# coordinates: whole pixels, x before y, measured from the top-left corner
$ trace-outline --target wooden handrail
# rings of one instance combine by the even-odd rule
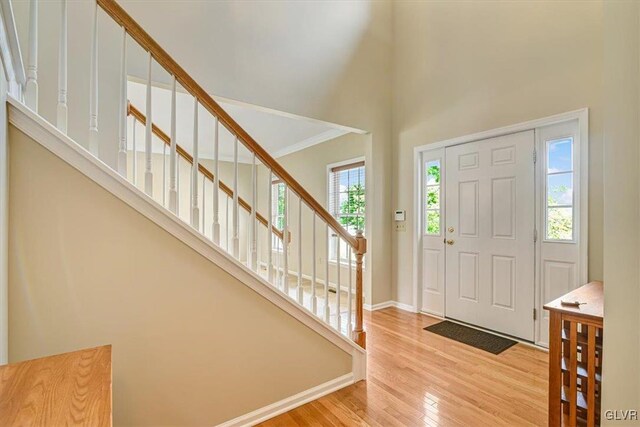
[[[362,236],[359,240],[353,236],[317,201],[267,152],[176,62],[115,0],[97,0],[97,4],[117,23],[122,26],[131,37],[153,56],[156,62],[176,78],[176,80],[212,114],[255,155],[295,193],[321,218],[355,250],[356,254],[366,252],[366,240]]]
[[[146,125],[146,116],[128,101],[127,114],[132,116],[143,125]],[[163,143],[169,146],[171,145],[171,138],[160,128],[156,124],[152,123],[152,133],[158,137]],[[183,147],[176,143],[176,153],[192,165],[193,165],[193,157]],[[207,169],[203,164],[198,164],[198,170],[208,179],[214,183],[214,176],[212,172]],[[219,179],[219,187],[228,197],[233,198],[233,190],[225,184]],[[240,197],[238,197],[238,204],[249,213],[251,214],[252,208],[250,204]],[[256,219],[267,228],[268,226],[268,221],[256,209]],[[272,225],[272,231],[278,238],[283,239],[284,233],[276,227]]]

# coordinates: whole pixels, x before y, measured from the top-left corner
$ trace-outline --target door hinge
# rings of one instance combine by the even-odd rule
[[[537,229],[534,229],[533,235],[533,239],[534,243],[536,243],[538,239],[538,233]]]
[[[535,148],[533,151],[533,163],[536,164],[537,162],[537,151]]]
[[[533,310],[533,319],[534,321],[537,320],[537,310],[535,307]]]

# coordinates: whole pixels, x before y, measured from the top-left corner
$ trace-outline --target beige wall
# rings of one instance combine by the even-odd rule
[[[603,239],[602,102],[601,98],[602,60],[602,2],[542,2],[534,1],[482,2],[395,2],[394,15],[394,74],[393,125],[394,151],[393,208],[407,209],[407,232],[393,232],[393,269],[394,295],[403,303],[412,304],[412,248],[414,178],[413,149],[417,146],[586,107],[590,108],[589,253],[589,276],[593,279],[603,278],[602,244]]]
[[[351,357],[306,327],[173,237],[12,127],[10,131],[10,179],[9,340],[11,362],[108,343],[113,344],[114,425],[214,425],[325,382],[351,371]]]
[[[605,2],[604,9],[604,107],[604,169],[605,173],[604,236],[604,285],[605,299],[603,389],[603,410],[640,410],[640,281],[639,277],[640,241],[638,222],[640,218],[640,176],[639,172],[640,154],[640,131],[638,127],[640,112],[639,92],[640,58],[640,7],[636,1]],[[603,425],[622,424],[604,419]],[[636,421],[627,421],[627,425],[639,425]]]

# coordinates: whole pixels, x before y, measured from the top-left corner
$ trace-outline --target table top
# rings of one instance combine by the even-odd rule
[[[111,346],[107,345],[53,356],[0,366],[0,425],[61,426],[112,426],[112,399]]]
[[[599,281],[593,281],[582,286],[544,305],[544,309],[552,311],[578,315],[598,320],[603,320],[603,305],[604,301],[603,288],[603,283]],[[560,301],[577,301],[583,303],[579,307],[562,305]]]

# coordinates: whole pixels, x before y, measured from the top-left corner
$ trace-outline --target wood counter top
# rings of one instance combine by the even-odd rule
[[[112,426],[112,397],[111,346],[109,345],[0,366],[0,426]]]
[[[582,316],[596,320],[603,320],[603,305],[604,301],[603,290],[603,283],[598,281],[593,281],[582,286],[566,294],[559,298],[544,305],[544,309]],[[562,305],[560,301],[577,301],[583,303],[579,307]]]

